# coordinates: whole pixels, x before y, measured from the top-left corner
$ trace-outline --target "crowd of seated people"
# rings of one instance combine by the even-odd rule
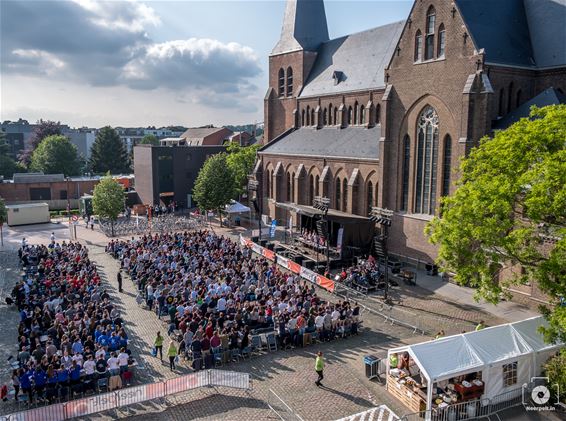
[[[360,289],[366,290],[372,290],[384,288],[384,275],[381,270],[374,257],[370,255],[367,260],[362,260],[356,265],[352,266],[347,269],[343,268],[339,275],[339,280],[349,286]]]
[[[131,362],[127,336],[116,308],[111,302],[109,295],[100,283],[100,277],[95,266],[89,259],[86,247],[78,243],[67,242],[57,243],[53,241],[48,246],[23,244],[18,253],[26,273],[12,290],[12,298],[20,313],[18,348],[17,358],[12,363],[14,369],[12,377],[16,400],[24,399],[31,403],[34,399],[51,403],[55,400],[69,398],[88,389],[96,392],[98,384],[107,382],[109,377],[122,374],[125,379],[130,379],[128,366]]]
[[[318,332],[321,339],[329,339],[346,328],[351,332],[357,332],[359,308],[345,301],[332,304],[321,299],[317,294],[313,284],[300,280],[298,276],[280,271],[276,266],[227,238],[206,230],[193,232],[147,235],[128,241],[111,241],[106,250],[119,259],[123,270],[127,271],[138,287],[149,309],[154,309],[160,317],[164,316],[169,324],[169,334],[178,332],[181,355],[189,355],[195,360],[220,350],[249,351],[251,335],[262,331],[277,332],[281,345],[302,345],[302,337],[305,333]]]

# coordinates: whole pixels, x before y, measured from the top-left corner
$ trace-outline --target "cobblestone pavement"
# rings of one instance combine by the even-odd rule
[[[331,420],[346,416],[384,403],[400,415],[407,410],[392,399],[381,384],[366,379],[362,360],[367,353],[385,357],[388,348],[404,343],[413,343],[428,339],[406,328],[385,322],[383,318],[366,311],[362,314],[364,321],[364,328],[360,335],[346,339],[288,351],[279,351],[224,366],[224,369],[251,373],[253,389],[249,391],[206,388],[168,397],[163,405],[152,403],[135,405],[124,411],[92,416],[88,419],[132,418],[138,420],[180,420],[193,419],[216,420],[255,420],[278,419],[266,404],[273,399],[270,389],[283,399],[286,404],[306,421]],[[91,259],[97,264],[109,292],[122,314],[131,343],[133,354],[141,364],[135,375],[135,382],[155,382],[192,372],[186,363],[182,363],[176,372],[171,372],[166,364],[151,356],[150,352],[157,330],[166,333],[167,327],[155,314],[139,306],[136,301],[137,290],[129,278],[124,278],[124,293],[118,293],[116,279],[118,262],[103,251],[108,239],[99,232],[87,230],[79,226],[77,231],[80,241],[88,246]],[[402,308],[418,319],[440,317],[441,322],[467,323],[471,329],[478,318],[483,318],[490,325],[498,321],[472,308],[450,302],[443,297],[417,287],[409,289],[402,286],[392,292],[399,295]],[[18,317],[17,312],[0,304],[1,327],[5,334],[0,336],[0,359],[15,351]],[[0,285],[14,283],[18,273],[14,256],[0,251],[0,266],[8,269],[6,276],[0,275]],[[324,388],[314,386],[314,355],[319,349],[324,352],[326,360]],[[375,298],[365,298],[363,303],[372,308],[380,308],[381,304]],[[33,236],[31,242],[48,241],[49,230],[45,230],[46,234]],[[6,382],[9,373],[1,363],[2,381]],[[10,412],[9,406],[3,405],[3,413]],[[239,232],[221,231],[231,235]],[[169,345],[167,338],[163,349]],[[330,298],[326,293],[321,291],[326,298]]]
[[[1,384],[5,384],[11,377],[12,369],[7,361],[10,356],[17,357],[17,343],[19,316],[15,306],[8,306],[5,301],[5,297],[9,296],[14,286],[17,282],[19,278],[19,270],[17,253],[13,250],[0,251],[0,330],[2,333],[0,336],[0,376]],[[10,406],[8,410],[12,410]]]

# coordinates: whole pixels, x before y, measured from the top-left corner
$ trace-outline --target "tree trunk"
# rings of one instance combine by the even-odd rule
[[[111,220],[111,235],[112,237],[116,236],[114,234],[114,220]]]
[[[220,222],[220,227],[224,226],[223,225],[222,216],[220,208],[218,210]]]

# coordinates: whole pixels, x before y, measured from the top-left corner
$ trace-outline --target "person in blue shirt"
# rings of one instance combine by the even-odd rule
[[[47,372],[47,388],[46,397],[51,405],[56,395],[57,391],[56,386],[57,388],[57,382],[58,380],[57,373],[54,368],[53,365],[49,365]]]
[[[47,381],[47,375],[46,373],[41,366],[37,366],[39,367],[35,370],[34,377],[35,389],[37,396],[40,400],[44,399],[44,392]]]
[[[20,377],[19,375],[20,384],[23,394],[28,394],[30,404],[33,400],[33,386],[32,382],[33,376],[33,370],[26,371],[25,369],[20,369]]]
[[[103,333],[101,326],[98,326],[95,331],[94,334],[94,340],[97,341],[98,341],[98,339]]]
[[[75,339],[75,340],[72,345],[72,348],[73,354],[80,353],[78,354],[82,354],[84,350],[84,348],[81,342],[79,337],[77,336]]]
[[[57,381],[60,385],[65,386],[67,385],[69,378],[69,374],[67,370],[62,366],[61,367],[57,373]]]
[[[80,380],[81,368],[77,363],[76,361],[73,361],[71,369],[69,371],[71,382],[73,384],[78,384]]]
[[[97,343],[104,347],[108,346],[110,344],[108,343],[109,337],[104,333],[100,335],[97,340]]]
[[[112,335],[109,340],[109,350],[111,351],[115,351],[119,349],[120,342],[120,338],[118,336],[117,337],[115,332],[112,332]]]

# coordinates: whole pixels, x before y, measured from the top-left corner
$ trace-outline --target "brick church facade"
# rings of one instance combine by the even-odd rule
[[[329,197],[332,210],[345,217],[367,217],[373,205],[395,211],[388,244],[392,253],[428,261],[435,259],[436,251],[423,234],[424,226],[437,212],[441,197],[454,191],[458,163],[481,138],[527,115],[531,105],[545,105],[565,102],[566,82],[566,50],[563,18],[566,12],[566,2],[557,0],[416,0],[406,20],[335,39],[329,40],[323,0],[288,0],[280,39],[269,57],[269,85],[264,101],[265,136],[254,175],[262,190],[262,212],[280,220],[288,216],[281,203],[311,207],[314,196]],[[301,218],[291,212],[295,226],[301,226]]]

